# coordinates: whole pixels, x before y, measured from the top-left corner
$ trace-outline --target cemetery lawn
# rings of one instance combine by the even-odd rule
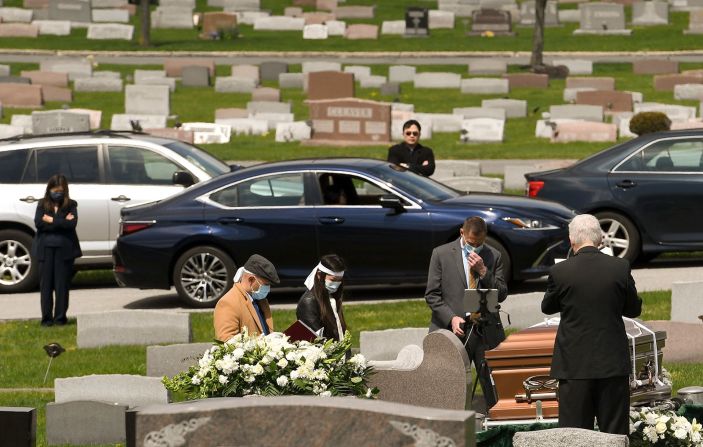
[[[437,159],[580,159],[611,146],[611,143],[576,142],[572,143],[550,143],[548,139],[536,138],[534,134],[536,122],[550,105],[563,104],[562,94],[565,80],[551,80],[549,89],[513,89],[509,98],[528,100],[528,117],[506,120],[505,141],[501,143],[464,144],[459,142],[459,132],[434,134],[432,139],[423,139],[422,143],[432,148]],[[218,145],[204,145],[205,149],[224,160],[261,160],[265,161],[336,156],[386,158],[388,145],[374,146],[346,146],[342,147],[308,146],[298,143],[275,143],[275,131],[263,136],[233,136],[230,143]],[[218,93],[212,88],[187,88],[179,85],[171,97],[171,112],[181,122],[214,122],[215,109],[231,107],[245,108],[251,94],[237,93]],[[356,89],[356,97],[381,101],[396,101],[415,104],[415,112],[450,113],[454,107],[480,106],[482,100],[501,96],[492,95],[462,94],[455,90],[431,89],[414,89],[411,83],[402,83],[400,97],[380,96],[377,89]],[[672,103],[698,107],[697,101],[674,101],[672,92],[654,91],[652,75],[633,75],[631,64],[617,64],[595,64],[593,76],[610,76],[615,78],[617,90],[642,92],[646,102]],[[91,93],[74,91],[74,100],[70,106],[102,110],[102,128],[109,128],[112,114],[124,113],[124,92]],[[308,108],[303,102],[306,98],[302,90],[282,89],[281,100],[292,103],[292,111],[298,121],[308,119]],[[133,75],[134,69],[162,69],[160,65],[136,66],[102,64],[95,69],[119,71],[123,78]],[[418,71],[441,71],[459,73],[467,77],[467,66],[418,66]],[[22,70],[38,70],[38,64],[11,64],[12,75],[19,75]],[[29,114],[32,110],[6,109],[0,123],[10,124],[12,113]],[[388,74],[388,65],[371,65],[372,74]],[[681,63],[680,70],[703,68],[703,63]],[[217,75],[229,75],[230,66],[217,66]],[[46,104],[45,110],[61,108],[62,104],[55,102]],[[300,72],[301,65],[291,65],[290,72]],[[521,68],[510,66],[510,72],[518,72]],[[276,87],[276,83],[266,82],[263,86]]]
[[[412,2],[381,0],[355,0],[353,5],[376,5],[374,19],[346,19],[346,23],[370,23],[379,25],[379,39],[358,41],[335,37],[324,40],[302,40],[302,31],[254,31],[251,25],[239,25],[240,38],[232,40],[205,41],[198,39],[199,30],[163,29],[151,29],[152,46],[148,47],[139,46],[139,20],[137,16],[131,18],[131,24],[136,26],[133,41],[111,40],[86,40],[86,29],[73,29],[69,36],[40,36],[36,38],[0,38],[0,48],[62,50],[169,51],[321,51],[339,52],[364,51],[406,52],[410,53],[440,51],[462,52],[517,51],[531,51],[532,26],[514,26],[515,36],[496,36],[491,38],[465,35],[470,26],[469,19],[457,18],[453,29],[432,30],[429,39],[408,39],[401,36],[380,35],[380,24],[387,20],[404,20],[405,6],[413,6]],[[545,51],[609,51],[698,50],[700,46],[700,36],[682,34],[688,27],[688,12],[669,12],[669,26],[629,27],[631,7],[625,6],[628,27],[633,29],[632,36],[574,36],[573,31],[578,28],[578,23],[565,23],[560,27],[545,27]],[[273,15],[282,15],[285,7],[291,4],[289,0],[261,0],[261,10],[270,10]],[[208,6],[206,0],[197,0],[196,12],[218,10]],[[5,0],[4,6],[22,7],[22,0]],[[433,10],[437,7],[437,2],[426,2],[422,5]],[[562,9],[572,9],[577,5],[560,5]],[[305,6],[304,11],[313,10]]]
[[[0,339],[4,340],[0,348],[0,406],[25,406],[38,408],[37,431],[37,446],[45,446],[45,404],[53,401],[53,378],[112,373],[127,374],[146,374],[146,347],[129,346],[78,349],[76,345],[76,321],[72,318],[67,326],[46,328],[40,327],[37,320],[0,322]],[[426,327],[431,313],[423,300],[408,300],[371,305],[350,305],[345,308],[345,317],[352,331],[352,342],[354,347],[359,347],[359,332],[363,330],[378,330],[386,328]],[[670,319],[671,291],[641,292],[644,303],[642,319],[646,320]],[[700,384],[700,379],[703,375],[703,364],[665,363],[665,367],[672,373],[675,389]],[[213,340],[212,312],[202,313],[192,313],[193,342],[207,342]],[[49,360],[41,346],[52,342],[59,342],[67,351],[53,360],[46,384],[43,380]],[[295,320],[295,310],[274,310],[274,321],[277,329],[285,328]]]

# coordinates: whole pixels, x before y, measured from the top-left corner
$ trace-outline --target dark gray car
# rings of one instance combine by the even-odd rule
[[[703,141],[703,130],[685,130],[648,134],[610,148],[563,169],[527,174],[528,196],[553,200],[584,213],[594,214],[600,220],[604,235],[604,244],[612,249],[614,255],[634,261],[639,258],[650,258],[661,252],[680,251],[695,251],[703,249]]]

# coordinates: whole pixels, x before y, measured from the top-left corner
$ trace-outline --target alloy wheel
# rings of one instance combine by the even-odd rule
[[[626,257],[632,236],[630,234],[627,228],[622,223],[617,220],[608,218],[601,218],[599,220],[603,234],[603,246],[611,249],[614,256],[622,258]]]
[[[18,284],[25,280],[29,274],[31,269],[31,261],[30,250],[25,245],[18,241],[14,240],[2,240],[0,243],[0,284],[4,286],[13,286]]]
[[[211,253],[201,252],[195,254],[187,259],[180,270],[180,280],[183,291],[187,294],[189,299],[197,302],[206,303],[216,300],[226,291],[228,274],[226,265],[220,258]]]

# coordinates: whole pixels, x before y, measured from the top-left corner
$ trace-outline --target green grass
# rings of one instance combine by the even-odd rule
[[[38,412],[37,429],[38,446],[45,446],[45,404],[53,401],[53,393],[38,390],[42,388],[52,388],[54,378],[111,373],[145,375],[146,369],[146,347],[130,346],[78,349],[76,345],[76,331],[75,320],[71,319],[70,324],[62,327],[41,328],[36,320],[1,322],[0,327],[0,340],[4,340],[0,348],[0,383],[4,389],[22,388],[35,389],[37,391],[0,391],[0,406],[17,406],[36,407]],[[406,327],[427,327],[431,313],[423,300],[415,300],[369,305],[349,305],[345,307],[345,316],[351,331],[353,346],[359,347],[359,331]],[[671,291],[641,292],[644,302],[642,318],[646,320],[670,319]],[[701,364],[665,363],[665,367],[672,373],[675,389],[700,384],[703,368]],[[194,342],[207,342],[213,339],[212,313],[191,313],[191,319]],[[59,342],[67,351],[53,360],[46,384],[43,380],[49,360],[41,346],[51,342]],[[276,329],[285,328],[295,320],[295,310],[274,310],[273,315]]]
[[[50,387],[54,378],[91,374],[119,373],[126,374],[146,374],[145,347],[135,346],[114,346],[99,348],[77,349],[75,320],[71,319],[69,325],[47,328],[41,327],[36,320],[17,321],[0,323],[0,337],[3,341],[0,353],[3,360],[0,364],[0,383],[3,388],[33,388]],[[431,313],[425,302],[420,300],[377,304],[351,305],[345,307],[345,316],[352,334],[352,345],[359,347],[359,332],[363,330],[377,330],[386,328],[423,327],[428,325]],[[642,318],[646,320],[666,320],[670,318],[671,291],[641,293],[645,303]],[[192,313],[191,319],[194,343],[214,340],[212,313]],[[49,360],[41,346],[52,342],[60,343],[67,351],[54,360],[46,384],[43,379]],[[274,310],[273,315],[276,329],[285,329],[295,320],[295,310]]]
[[[509,97],[528,101],[528,114],[527,118],[511,119],[506,122],[504,143],[466,144],[459,142],[459,133],[435,133],[432,139],[424,139],[423,143],[433,148],[437,159],[541,159],[546,158],[579,159],[610,146],[608,143],[553,143],[534,136],[536,122],[551,104],[561,104],[564,80],[552,80],[548,89],[513,89]],[[229,144],[204,146],[208,151],[225,160],[281,160],[295,158],[315,158],[329,156],[350,156],[385,158],[387,154],[387,145],[363,147],[356,146],[332,147],[308,146],[298,143],[275,143],[274,132],[264,136],[233,136]],[[194,121],[213,122],[216,108],[235,107],[245,108],[251,95],[232,93],[228,94],[218,93],[212,88],[185,88],[179,86],[171,96],[171,111],[181,122]],[[413,89],[412,83],[403,83],[399,97],[380,96],[375,89],[357,89],[356,97],[384,101],[397,101],[415,104],[417,112],[450,113],[454,107],[480,106],[481,100],[499,95],[461,94],[454,90]],[[611,76],[615,78],[617,89],[643,92],[645,101],[673,103],[699,107],[696,101],[674,101],[672,92],[660,92],[653,90],[653,76],[632,74],[631,64],[595,64],[593,76]],[[92,93],[76,92],[71,106],[103,110],[102,127],[108,129],[113,113],[124,113],[124,94],[120,92]],[[309,116],[304,94],[301,90],[283,89],[281,101],[290,102],[297,120],[307,120]],[[437,70],[455,72],[467,76],[466,66],[419,66],[418,71]],[[133,72],[134,66],[102,64],[96,70],[112,70],[121,72],[125,77]],[[9,123],[13,113],[32,113],[28,110],[6,108],[1,123]],[[39,68],[37,64],[12,64],[12,74],[19,74],[22,70]],[[388,65],[373,65],[373,72],[387,74]],[[681,69],[703,68],[703,64],[681,64]],[[218,75],[228,74],[229,66],[217,66]],[[44,109],[60,108],[62,103],[48,103]],[[290,71],[300,71],[300,65],[293,65]],[[145,66],[144,69],[154,69],[160,66]],[[517,71],[520,67],[511,67],[511,71]],[[266,82],[265,86],[276,86]]]
[[[350,41],[337,36],[324,40],[302,40],[302,31],[254,31],[251,25],[240,25],[240,37],[233,40],[206,41],[198,39],[199,30],[153,29],[151,33],[152,47],[139,47],[139,19],[137,15],[130,20],[135,27],[134,41],[118,41],[86,40],[86,29],[74,29],[69,36],[40,36],[36,38],[0,38],[0,48],[44,49],[50,50],[193,51],[330,51],[339,52],[362,51],[406,52],[411,53],[438,51],[465,52],[512,51],[531,51],[533,28],[519,26],[514,28],[515,36],[497,36],[491,38],[465,35],[469,21],[461,18],[456,18],[454,30],[432,30],[430,37],[425,39],[407,39],[402,36],[379,35],[379,40]],[[617,51],[694,50],[700,48],[700,36],[682,34],[688,27],[688,12],[671,12],[669,26],[632,27],[632,36],[574,36],[573,32],[579,25],[574,23],[565,23],[562,27],[545,28],[545,51]],[[346,4],[363,5],[377,5],[374,19],[344,20],[348,23],[372,23],[380,25],[385,20],[403,20],[406,6],[415,6],[418,2],[400,1],[355,0]],[[285,7],[291,5],[290,0],[261,0],[262,10],[270,10],[273,14],[282,15]],[[198,0],[197,11],[214,10],[207,7],[205,0]],[[21,0],[6,0],[5,6],[22,6]],[[426,7],[435,10],[437,3],[432,1],[421,3]],[[570,9],[575,5],[559,5],[564,9]],[[630,17],[630,7],[626,7],[626,16]]]

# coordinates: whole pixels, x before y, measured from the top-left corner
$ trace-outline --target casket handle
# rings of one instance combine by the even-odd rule
[[[524,396],[519,394],[515,396],[517,402],[523,401],[532,402],[533,397],[540,399],[556,399],[559,382],[558,379],[545,375],[539,375],[537,376],[533,376],[526,378],[523,382],[523,388],[525,392]],[[545,393],[539,393],[539,397],[535,394],[539,391],[548,391]]]

